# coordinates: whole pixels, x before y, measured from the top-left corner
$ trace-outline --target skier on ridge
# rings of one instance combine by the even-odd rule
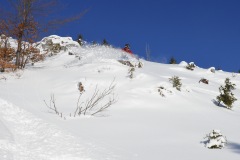
[[[132,55],[133,55],[132,51],[130,49],[130,45],[129,44],[125,44],[125,46],[122,50]]]

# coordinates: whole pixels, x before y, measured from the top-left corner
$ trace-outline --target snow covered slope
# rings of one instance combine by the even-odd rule
[[[227,159],[234,160],[240,160],[240,106],[240,100],[234,103],[232,110],[217,106],[214,101],[219,93],[218,89],[227,77],[237,86],[234,94],[238,100],[240,96],[240,75],[219,71],[212,73],[209,69],[195,68],[194,72],[184,68],[184,62],[178,65],[161,64],[140,60],[144,64],[143,68],[136,68],[133,79],[129,78],[129,67],[118,62],[118,60],[128,60],[137,65],[139,60],[124,53],[121,50],[102,46],[88,46],[82,47],[70,46],[67,51],[62,51],[56,55],[48,58],[43,62],[39,62],[32,66],[28,66],[25,70],[14,73],[0,73],[0,159],[7,160],[73,160],[77,159],[116,160],[157,160],[161,159],[174,160],[209,160],[216,159],[223,160]],[[111,83],[117,84],[113,94],[117,101],[106,111],[96,116],[73,116],[77,106],[79,95],[78,85],[79,81],[83,84],[85,91],[82,95],[80,102],[84,103],[90,99],[97,87],[100,92],[109,87]],[[204,143],[206,134],[214,129],[218,129],[227,137],[228,143],[225,148],[218,150],[211,150],[205,147]],[[181,92],[174,89],[168,79],[173,76],[179,76],[183,84]],[[54,95],[56,105],[62,116],[56,114],[48,108],[52,95]],[[161,96],[158,91],[159,87],[164,87],[165,98]],[[201,78],[209,79],[209,84],[198,83]],[[69,55],[70,51],[74,55]]]

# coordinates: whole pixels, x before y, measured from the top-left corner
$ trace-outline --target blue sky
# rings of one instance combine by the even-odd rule
[[[91,8],[85,16],[79,20],[66,25],[55,31],[49,34],[57,34],[61,36],[70,36],[76,39],[78,34],[82,34],[85,40],[90,41],[96,41],[101,43],[104,38],[111,44],[116,47],[123,47],[125,43],[129,43],[133,52],[141,57],[146,57],[145,52],[146,44],[149,44],[151,52],[151,60],[163,63],[167,63],[172,56],[179,62],[184,60],[188,62],[194,61],[200,67],[204,68],[213,67],[220,68],[226,71],[237,72],[240,68],[240,0],[67,0],[59,0],[63,5],[60,12],[58,12],[58,16],[66,17],[77,14],[87,8]]]

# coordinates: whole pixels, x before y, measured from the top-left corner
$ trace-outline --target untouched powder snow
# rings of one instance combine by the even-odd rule
[[[240,154],[240,100],[234,102],[232,110],[228,110],[221,105],[217,106],[214,101],[219,94],[219,88],[227,77],[236,84],[235,97],[239,100],[240,75],[221,71],[211,72],[207,69],[196,67],[193,72],[185,68],[187,61],[178,65],[162,64],[139,60],[126,54],[119,49],[101,46],[90,46],[80,47],[69,45],[66,51],[62,51],[56,55],[48,58],[43,62],[38,62],[33,66],[29,66],[23,71],[18,71],[14,73],[0,73],[0,160],[92,160],[157,160],[161,159],[172,160],[210,160],[214,159],[223,160],[240,160]],[[81,116],[73,117],[77,104],[79,95],[78,86],[79,81],[83,84],[85,91],[80,99],[82,103],[91,98],[96,87],[102,92],[112,83],[116,85],[114,95],[117,102],[105,111],[96,116]],[[203,138],[214,129],[219,129],[229,141],[223,149],[208,149],[205,145],[207,139]],[[118,60],[129,60],[134,64],[143,63],[143,68],[135,68],[133,79],[129,77],[129,67],[118,62]],[[181,91],[174,89],[168,79],[174,76],[179,76],[183,85]],[[55,96],[55,102],[59,112],[62,113],[62,118],[47,107],[50,103],[51,95]],[[200,78],[205,78],[209,80],[209,84],[199,83]],[[163,87],[164,98],[160,95],[158,91],[159,87]],[[71,39],[65,38],[66,44],[73,44]],[[58,41],[62,42],[61,37],[53,36]],[[108,96],[103,102],[107,102]],[[69,55],[70,51],[74,55]]]

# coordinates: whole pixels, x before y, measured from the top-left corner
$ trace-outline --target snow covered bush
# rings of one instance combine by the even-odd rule
[[[209,82],[210,81],[204,78],[201,78],[199,82],[200,83],[201,82],[205,84],[208,84]]]
[[[134,73],[135,69],[136,68],[133,67],[129,68],[129,69],[128,73],[130,78],[133,79],[134,77]]]
[[[236,85],[232,83],[231,83],[229,78],[226,78],[225,82],[225,86],[220,86],[219,90],[220,94],[220,95],[216,97],[218,102],[218,104],[219,106],[222,101],[225,105],[226,105],[228,109],[232,108],[232,104],[237,100],[234,96],[234,93],[233,95],[232,90],[234,90]]]
[[[220,149],[224,147],[227,142],[227,141],[226,137],[221,134],[220,130],[214,130],[212,131],[208,134],[207,134],[205,138],[207,138],[208,139],[206,143],[206,147],[210,149]]]
[[[193,62],[190,62],[186,67],[186,69],[193,71],[196,66]]]
[[[173,84],[173,87],[177,89],[179,91],[181,91],[181,85],[182,87],[181,78],[180,80],[178,76],[174,76],[171,78],[169,78],[169,82]]]

